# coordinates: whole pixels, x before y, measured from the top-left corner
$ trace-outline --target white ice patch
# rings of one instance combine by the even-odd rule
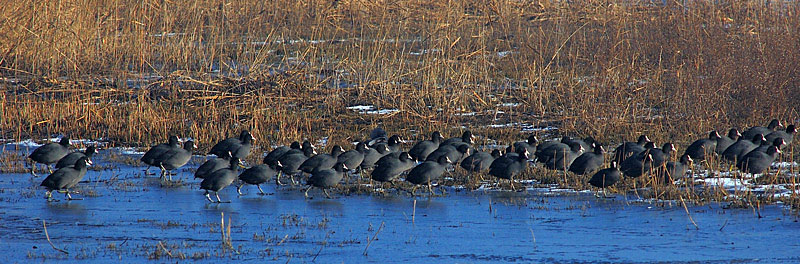
[[[513,51],[501,51],[496,53],[499,58],[503,58],[512,54],[516,52]]]
[[[733,178],[719,177],[713,177],[715,178],[698,179],[695,183],[702,183],[709,187],[720,187],[728,190],[745,191],[749,189],[748,184],[749,186],[749,180],[745,180]]]
[[[377,109],[375,106],[371,105],[358,105],[354,106],[351,106],[347,107],[347,109],[355,111],[361,114],[372,114],[381,115],[394,113],[400,111],[397,109]]]
[[[317,140],[317,146],[320,146],[318,147],[324,148],[328,143],[328,137],[324,137],[321,139]]]
[[[131,147],[120,147],[118,148],[117,148],[121,154],[126,155],[142,155],[146,152],[139,151],[135,148]]]
[[[498,128],[517,127],[521,127],[521,132],[541,132],[558,130],[558,128],[556,127],[551,126],[541,127],[534,126],[530,124],[525,123],[513,122],[515,123],[497,124],[488,125],[485,127],[492,128]]]

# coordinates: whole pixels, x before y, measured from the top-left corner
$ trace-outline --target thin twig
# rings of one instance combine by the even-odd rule
[[[51,246],[54,249],[58,251],[68,255],[69,253],[65,250],[61,249],[57,247],[52,243],[50,238],[46,227],[46,223],[44,219],[43,220],[43,226],[46,237],[48,242]]]
[[[690,213],[686,204],[683,198],[684,197],[679,197],[681,201],[681,203],[689,219],[696,228],[698,231],[699,229],[699,227],[695,222],[690,214]]]
[[[324,249],[327,244],[327,240],[330,236],[330,233],[327,233],[324,242],[323,240],[321,248],[318,251],[314,257],[313,259],[312,257],[312,262],[315,262],[316,258],[320,255],[321,251]]]
[[[276,246],[280,246],[288,237],[288,233],[280,242],[276,244]]]
[[[173,258],[173,256],[169,250],[167,249],[166,248],[160,240],[157,245],[158,246],[167,253],[167,255],[171,258]]]
[[[417,201],[415,198],[413,202],[412,217],[412,223],[416,222],[415,221],[415,214]]]
[[[374,241],[377,237],[377,236],[381,231],[384,228],[385,222],[382,222],[380,227],[379,228],[376,232],[374,236],[370,239],[369,239],[364,252],[363,253],[364,256],[366,256],[368,255],[367,252],[370,245],[372,241]]]

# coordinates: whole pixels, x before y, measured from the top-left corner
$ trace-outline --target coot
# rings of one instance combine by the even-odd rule
[[[737,167],[741,170],[748,173],[757,174],[765,172],[771,165],[779,154],[782,153],[776,146],[770,146],[766,152],[757,151],[751,152],[746,155],[737,163]]]
[[[302,171],[306,173],[311,173],[315,170],[322,169],[331,169],[337,162],[338,158],[344,151],[342,147],[338,145],[334,145],[332,149],[330,154],[323,153],[309,158],[302,163],[299,168]]]
[[[478,172],[488,170],[490,166],[496,158],[501,157],[500,150],[495,149],[490,152],[492,153],[478,151],[463,160],[460,165],[464,169],[473,172]]]
[[[342,163],[336,163],[332,168],[322,169],[315,170],[308,179],[307,183],[308,187],[305,192],[305,197],[308,198],[308,191],[314,187],[321,188],[328,199],[332,198],[326,190],[338,184],[342,180],[344,176],[344,172],[349,169]]]
[[[582,154],[573,161],[569,168],[569,171],[581,175],[589,173],[594,171],[601,167],[604,161],[604,151],[603,147],[599,144],[593,143],[593,152],[586,152]]]
[[[463,132],[461,137],[456,137],[450,138],[441,143],[443,145],[448,145],[456,143],[462,143],[473,144],[473,135],[471,131],[467,130],[467,131]]]
[[[243,130],[238,138],[228,138],[219,142],[213,146],[209,153],[209,154],[213,154],[218,156],[225,155],[226,152],[229,152],[235,157],[242,159],[249,155],[250,149],[255,139],[252,135],[248,130]]]
[[[176,149],[180,149],[180,139],[176,136],[170,136],[167,143],[159,144],[151,147],[140,159],[143,163],[147,164],[148,166],[145,170],[145,174],[149,176],[149,168],[152,166],[159,166],[156,161],[157,158],[167,151]]]
[[[647,142],[651,142],[646,135],[640,135],[637,140],[637,142],[625,142],[616,148],[614,152],[615,153],[614,157],[614,161],[619,165],[627,158],[631,156],[642,152],[645,150],[644,146]]]
[[[733,144],[726,149],[722,154],[723,158],[729,161],[733,162],[737,162],[740,158],[759,146],[766,140],[762,134],[757,134],[750,139],[748,139],[741,137]]]
[[[382,182],[391,182],[404,172],[413,168],[415,164],[413,158],[406,152],[402,152],[398,158],[393,158],[385,160],[377,165],[371,174],[371,179]]]
[[[530,153],[536,153],[537,146],[538,142],[538,140],[535,135],[530,135],[527,139],[526,141],[515,142],[512,146],[513,146],[513,149],[517,149],[524,148]]]
[[[716,151],[717,141],[721,138],[717,131],[711,131],[707,139],[700,139],[693,142],[686,150],[684,154],[688,155],[694,160],[703,161],[710,155]]]
[[[161,168],[161,179],[165,178],[169,174],[169,180],[172,181],[171,174],[167,171],[173,170],[179,168],[187,163],[191,158],[193,149],[197,148],[194,141],[190,140],[185,142],[183,148],[171,149],[163,153],[154,159],[156,165]]]
[[[515,190],[513,183],[513,177],[525,170],[529,154],[526,149],[517,149],[517,155],[512,157],[507,156],[503,156],[496,158],[490,166],[489,174],[502,179],[508,179],[510,183],[512,190]]]
[[[717,140],[717,144],[715,152],[720,155],[722,155],[727,148],[733,144],[742,136],[739,131],[735,128],[731,128],[733,129],[730,129],[727,136],[723,136],[719,139]]]
[[[797,131],[795,125],[788,125],[785,131],[776,131],[771,133],[766,136],[766,140],[773,143],[776,138],[781,138],[785,141],[785,146],[791,145],[793,141],[793,136]]]
[[[446,167],[452,161],[446,155],[441,157],[436,161],[426,161],[420,164],[415,167],[409,172],[407,176],[406,181],[415,185],[414,189],[412,189],[412,195],[415,195],[415,191],[418,185],[427,184],[429,191],[431,195],[435,195],[434,191],[432,190],[432,186],[431,182],[440,178],[445,171]]]
[[[746,138],[753,138],[756,134],[760,134],[765,135],[765,137],[776,130],[777,128],[782,126],[781,122],[776,119],[772,119],[774,120],[771,120],[767,127],[756,126],[746,130],[741,134]]]
[[[49,202],[52,198],[52,191],[56,190],[65,193],[69,200],[72,200],[69,189],[77,185],[87,172],[87,166],[92,164],[91,160],[87,157],[81,157],[71,166],[63,167],[57,170],[44,179],[40,185],[46,187],[47,189],[46,197]]]
[[[300,150],[301,146],[299,142],[295,141],[288,146],[281,146],[274,149],[267,154],[263,159],[263,163],[270,166],[275,166],[282,156],[288,152],[293,149]]]
[[[259,185],[268,181],[277,176],[278,172],[279,172],[277,168],[281,166],[280,162],[278,161],[275,167],[270,166],[265,164],[261,164],[247,169],[239,175],[239,179],[243,182],[241,185],[237,186],[237,193],[241,195],[242,194],[240,190],[244,184],[256,185],[261,195],[265,194]]]
[[[670,184],[674,183],[674,181],[685,177],[687,170],[691,167],[689,167],[692,162],[693,161],[689,155],[682,155],[679,161],[671,161],[667,163],[665,167],[663,167],[660,174],[664,177],[664,181],[666,184]]]
[[[203,179],[215,171],[221,169],[229,167],[231,156],[229,152],[221,156],[208,160],[198,167],[193,176],[197,179]]]
[[[62,158],[69,154],[69,137],[65,136],[60,139],[59,143],[51,143],[45,144],[39,147],[32,152],[29,156],[30,159],[34,161],[32,165],[31,172],[32,175],[36,176],[35,171],[36,163],[40,163],[44,164],[48,170],[48,172],[53,173],[49,166],[51,164],[58,162]]]
[[[343,153],[338,156],[337,161],[339,163],[344,163],[345,167],[353,169],[358,169],[363,161],[365,156],[368,152],[368,148],[366,144],[367,143],[359,142],[354,150],[350,150]]]
[[[414,159],[418,161],[424,161],[431,152],[435,151],[439,147],[440,143],[443,139],[442,135],[437,131],[432,133],[430,140],[424,140],[419,142],[412,147],[408,152],[410,156]]]
[[[56,169],[58,169],[69,166],[73,166],[81,157],[87,157],[91,159],[96,152],[97,148],[94,146],[89,146],[85,151],[81,152],[74,152],[70,153],[59,160],[56,164]]]
[[[605,193],[605,189],[612,186],[620,180],[621,174],[620,170],[618,169],[616,161],[612,161],[610,167],[600,170],[594,174],[588,182],[591,185],[595,187],[603,189],[603,196],[608,197]]]
[[[234,157],[230,159],[228,168],[221,169],[214,172],[209,175],[202,181],[199,188],[205,190],[205,196],[210,202],[214,202],[210,196],[209,191],[213,191],[217,199],[216,203],[222,203],[222,202],[218,194],[219,191],[233,183],[237,179],[240,161],[238,158]]]
[[[568,170],[574,160],[583,153],[583,146],[576,142],[569,142],[569,149],[557,148],[552,148],[546,151],[552,151],[552,155],[544,163],[546,168],[553,169],[564,170]]]

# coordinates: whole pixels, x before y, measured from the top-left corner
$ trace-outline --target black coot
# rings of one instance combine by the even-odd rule
[[[291,150],[289,151],[291,152],[293,152],[304,153],[305,148],[306,149],[311,149],[315,156],[317,153],[315,149],[316,147],[307,140],[304,140],[301,146],[301,151]]]
[[[452,164],[457,164],[470,155],[470,149],[469,145],[465,144],[461,144],[457,146],[451,145],[442,145],[436,150],[426,157],[426,161],[437,161],[443,156],[447,156]]]
[[[330,155],[325,153],[313,156],[302,163],[299,168],[302,171],[306,173],[311,173],[315,170],[327,169],[331,169],[337,162],[338,158],[344,151],[342,147],[338,145],[334,145],[332,149]]]
[[[600,168],[604,161],[604,151],[603,147],[599,144],[593,143],[593,152],[586,152],[582,154],[573,161],[569,168],[569,171],[581,175],[589,173],[594,171]]]
[[[213,154],[219,156],[225,155],[226,152],[230,152],[232,156],[240,159],[244,159],[250,152],[251,147],[255,140],[255,139],[249,131],[243,130],[238,138],[228,138],[224,140],[219,142],[215,145],[212,148],[209,152],[209,154]]]
[[[541,163],[546,163],[550,160],[556,155],[555,153],[559,152],[568,151],[571,147],[565,143],[569,141],[568,137],[564,137],[559,141],[549,141],[541,143],[537,147],[536,153],[534,154],[537,161]],[[507,149],[507,154],[513,153],[511,149]],[[518,149],[513,149],[515,151]]]
[[[564,149],[564,148],[568,149],[570,147],[566,143],[572,140],[569,136],[565,136],[558,140],[551,140],[539,143],[536,148],[536,152],[531,153],[536,159],[538,161],[543,163],[553,155],[553,148]],[[513,152],[507,152],[508,154]]]
[[[364,170],[373,168],[380,159],[387,155],[391,153],[389,148],[385,145],[377,145],[376,148],[369,148],[365,154],[364,159],[361,164],[361,169]]]
[[[586,151],[587,151],[593,148],[594,143],[596,143],[596,142],[593,137],[588,136],[590,137],[586,137],[583,139],[579,139],[571,138],[567,137],[565,141],[563,143],[570,145],[570,143],[576,143],[582,146],[582,151]]]
[[[314,151],[312,147],[302,148],[302,152],[298,153],[288,152],[279,161],[282,166],[279,168],[283,174],[288,175],[294,184],[294,176],[302,171],[299,169],[300,165],[304,163],[309,157],[313,155]],[[279,175],[276,179],[276,183],[279,185],[283,185],[280,182]]]
[[[415,164],[413,159],[407,152],[403,152],[396,158],[392,158],[384,160],[377,165],[371,174],[371,179],[382,182],[391,182],[404,172],[413,168]]]
[[[663,167],[661,175],[664,177],[664,181],[666,184],[670,184],[674,183],[674,181],[685,177],[687,170],[691,167],[689,167],[692,162],[693,161],[689,155],[682,155],[679,161],[671,161],[667,163],[665,167]]]
[[[270,166],[276,166],[281,157],[291,150],[293,149],[300,150],[301,146],[299,142],[295,141],[288,146],[281,146],[274,149],[265,156],[263,160],[263,163]]]
[[[774,146],[779,148],[780,150],[785,144],[783,138],[775,138],[770,145],[768,141],[765,141],[759,146],[742,156],[743,157],[751,152],[755,151],[766,152],[770,147]]]
[[[653,156],[649,153],[649,149],[652,149],[653,144],[650,142],[645,146],[652,147],[645,151],[633,156],[626,158],[620,166],[619,168],[625,176],[634,178],[639,177],[649,172],[652,167]]]
[[[603,190],[604,197],[608,197],[605,194],[605,189],[612,186],[620,180],[621,174],[620,170],[618,169],[616,161],[612,161],[612,162],[609,168],[602,169],[595,173],[592,177],[588,182],[591,185],[595,187],[600,188]]]
[[[473,144],[473,135],[471,131],[467,130],[467,131],[463,132],[461,137],[456,137],[450,138],[441,143],[443,145],[450,145],[456,143],[460,143]]]
[[[160,156],[166,152],[172,150],[176,149],[180,149],[180,139],[176,136],[170,136],[167,143],[159,144],[151,147],[140,159],[140,160],[149,166],[145,169],[145,175],[150,174],[148,171],[151,166],[159,166],[156,159]]]
[[[44,179],[40,185],[47,188],[46,198],[50,201],[52,198],[52,191],[64,191],[69,200],[72,200],[69,189],[77,185],[87,172],[87,166],[92,164],[90,159],[87,157],[81,157],[71,166],[63,167],[57,170]]]
[[[488,170],[490,166],[496,158],[501,156],[500,150],[494,149],[491,153],[480,151],[478,151],[463,160],[460,165],[465,170],[473,172],[478,172]]]
[[[383,142],[375,144],[368,146],[371,148],[375,148],[377,149],[385,147],[389,149],[389,152],[395,153],[399,153],[402,151],[401,148],[402,139],[398,135],[394,135],[384,142]]]
[[[386,140],[387,138],[387,133],[382,127],[378,126],[370,132],[370,142],[382,142]]]
[[[746,138],[753,138],[756,134],[760,134],[765,135],[765,137],[776,130],[777,128],[782,126],[781,122],[776,119],[772,119],[774,120],[771,120],[767,127],[756,126],[746,130],[741,134]]]
[[[733,129],[730,129],[727,136],[722,136],[719,140],[718,138],[715,152],[720,155],[723,155],[724,151],[730,146],[736,142],[742,135],[740,133],[736,128],[731,128]]]
[[[781,138],[785,141],[785,146],[791,145],[793,141],[793,136],[797,131],[795,125],[788,125],[785,131],[776,131],[771,133],[766,136],[766,140],[773,143],[776,138]]]
[[[229,152],[213,159],[208,160],[198,167],[194,175],[195,178],[203,179],[215,171],[221,169],[229,167],[231,156]]]
[[[726,149],[722,154],[723,158],[731,162],[737,162],[740,158],[759,146],[766,140],[762,134],[757,134],[750,139],[741,137],[733,144]]]
[[[779,154],[782,153],[776,146],[770,146],[766,152],[756,151],[751,152],[746,155],[737,163],[737,167],[741,170],[748,173],[757,174],[765,172],[771,165]]]
[[[219,191],[233,183],[237,179],[240,161],[239,159],[234,157],[230,159],[228,168],[221,169],[214,172],[209,175],[202,181],[199,188],[205,190],[205,196],[210,202],[214,202],[210,196],[209,191],[213,191],[217,199],[216,203],[222,203],[218,194]]]
[[[48,172],[53,173],[49,166],[51,164],[58,162],[62,158],[69,154],[69,137],[63,136],[58,143],[51,143],[45,144],[39,147],[32,152],[29,156],[30,159],[34,161],[31,168],[31,174],[36,176],[35,171],[36,163],[41,163],[46,165]]]
[[[309,141],[305,140],[302,144],[300,148],[296,149],[294,148],[290,148],[285,154],[281,156],[278,160],[280,160],[285,156],[295,154],[305,154],[308,150],[311,154],[309,157],[317,154],[315,148]]]
[[[637,142],[625,142],[616,148],[614,152],[614,158],[613,160],[617,162],[617,165],[619,165],[627,158],[634,155],[642,152],[645,150],[644,146],[647,142],[651,142],[646,135],[640,135],[637,140]]]
[[[716,151],[717,141],[721,138],[717,131],[710,131],[708,138],[702,139],[697,140],[690,145],[686,150],[684,154],[688,154],[693,160],[703,161],[710,155]]]
[[[85,151],[81,152],[74,152],[70,153],[59,160],[55,165],[56,169],[58,169],[69,166],[73,166],[81,157],[87,157],[91,159],[98,149],[94,146],[89,146]]]
[[[171,175],[167,171],[173,170],[179,168],[187,163],[191,158],[193,149],[197,148],[194,141],[190,140],[185,142],[183,148],[175,149],[171,149],[157,157],[155,159],[156,164],[161,168],[161,178],[164,178],[169,174],[169,180],[171,181]]]
[[[393,135],[388,139],[387,144],[388,147],[391,152],[395,152],[397,153],[402,152],[401,143],[402,145],[402,138],[398,135]]]
[[[434,131],[431,136],[431,140],[424,140],[417,143],[408,151],[409,155],[415,160],[420,161],[424,161],[431,152],[435,151],[439,147],[440,143],[443,139],[442,135],[438,131]]]
[[[442,175],[445,171],[447,166],[452,161],[446,155],[439,157],[438,161],[426,161],[416,166],[408,173],[406,181],[415,185],[414,189],[412,189],[412,195],[415,195],[416,185],[427,184],[430,195],[436,195],[432,189],[432,181],[440,179]]]
[[[577,142],[569,142],[569,149],[559,148],[551,148],[548,152],[552,151],[552,155],[544,163],[546,168],[553,169],[564,170],[568,170],[574,160],[583,153],[583,146]]]
[[[489,174],[502,179],[508,179],[510,183],[512,190],[515,190],[513,183],[513,177],[525,170],[529,154],[526,149],[517,149],[517,155],[512,157],[508,156],[503,156],[496,158],[490,166]]]
[[[332,168],[322,169],[315,170],[308,179],[307,183],[308,187],[305,192],[305,197],[308,198],[308,191],[314,187],[317,187],[322,189],[327,198],[331,198],[327,191],[327,189],[332,187],[336,185],[343,179],[345,171],[349,169],[342,163],[336,163]]]
[[[364,159],[365,156],[368,152],[368,148],[366,143],[361,142],[357,144],[355,149],[347,151],[339,155],[337,159],[337,163],[344,163],[345,167],[355,169],[359,168]]]
[[[647,152],[652,156],[652,168],[656,168],[661,167],[666,164],[670,160],[672,155],[678,151],[676,149],[673,143],[665,143],[661,149],[655,148],[648,148]]]
[[[524,148],[530,153],[536,153],[537,148],[538,140],[535,135],[530,135],[527,139],[526,141],[515,142],[512,146],[513,146],[513,149],[519,149]]]
[[[628,158],[619,166],[621,170],[626,176],[636,178],[662,167],[666,164],[672,154],[677,151],[672,143],[665,143],[661,149],[655,148],[655,144],[652,142],[645,143],[645,151]]]
[[[279,160],[274,167],[264,164],[259,165],[251,167],[242,172],[239,176],[239,178],[243,183],[237,187],[237,193],[242,194],[240,190],[244,184],[256,185],[261,195],[265,194],[259,185],[265,183],[278,175],[278,170],[277,168],[281,166]]]

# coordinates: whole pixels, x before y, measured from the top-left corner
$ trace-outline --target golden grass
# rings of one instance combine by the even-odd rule
[[[517,119],[535,124],[544,117],[557,122],[564,131],[618,141],[645,132],[659,139],[680,140],[714,129],[759,124],[772,117],[796,120],[800,93],[797,64],[800,45],[797,3],[767,6],[751,2],[714,5],[700,1],[684,7],[671,2],[665,6],[607,1],[590,1],[579,4],[540,2],[458,0],[433,4],[423,1],[316,1],[301,3],[294,1],[191,1],[119,1],[45,1],[9,3],[2,8],[0,55],[4,77],[2,132],[7,137],[21,138],[62,133],[86,137],[106,137],[126,142],[156,142],[171,134],[196,137],[202,144],[235,134],[244,126],[255,130],[259,138],[280,140],[333,134],[342,128],[323,125],[384,123],[386,127],[451,130],[451,126],[472,120],[452,113],[497,109],[497,102],[519,102]],[[353,116],[342,107],[358,103],[401,110],[391,117]],[[336,81],[351,85],[336,89]]]

